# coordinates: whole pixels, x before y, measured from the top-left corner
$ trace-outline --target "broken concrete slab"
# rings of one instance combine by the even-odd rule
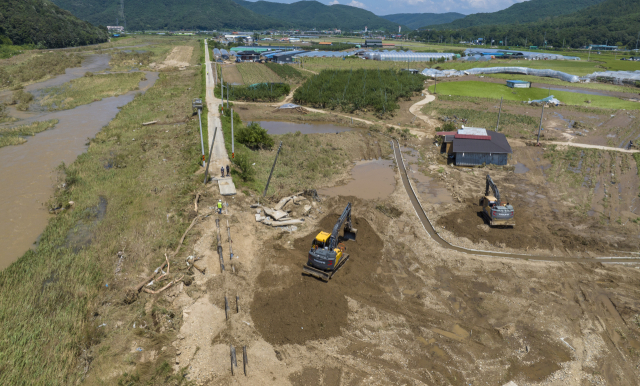
[[[230,178],[222,178],[218,179],[218,184],[220,192],[220,194],[224,196],[235,195],[236,191],[235,186],[232,180],[232,178],[228,177]]]
[[[274,221],[270,224],[273,226],[283,226],[292,225],[303,224],[305,220],[301,219],[292,219],[290,220],[278,221]]]
[[[288,216],[288,213],[283,211],[278,210],[274,210],[270,208],[264,208],[265,213],[269,216],[273,218],[275,220],[279,220]]]
[[[262,222],[266,219],[268,218],[259,214],[257,214],[256,213],[255,218],[257,222]]]
[[[292,197],[286,197],[282,199],[274,206],[274,210],[280,210],[288,203],[291,198]]]
[[[312,208],[312,206],[310,205],[306,205],[303,207],[304,211],[303,209],[303,214],[305,214],[305,215],[309,213]]]

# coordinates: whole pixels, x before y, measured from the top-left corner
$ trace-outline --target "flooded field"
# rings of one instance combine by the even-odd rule
[[[274,135],[292,133],[299,131],[303,134],[322,134],[335,133],[353,130],[352,128],[326,123],[307,123],[272,121],[259,121],[259,124],[269,132],[267,133]]]
[[[351,172],[352,179],[345,185],[337,186],[329,188],[319,189],[318,193],[322,195],[335,196],[354,196],[359,198],[373,200],[387,198],[394,190],[396,185],[394,168],[393,170],[394,162],[390,160],[374,160],[370,161],[363,161],[357,162]]]
[[[0,193],[0,210],[3,214],[4,221],[0,222],[0,269],[5,268],[25,252],[33,243],[46,226],[49,218],[48,208],[44,205],[52,194],[55,176],[54,169],[63,162],[70,165],[87,147],[87,139],[92,137],[116,116],[120,108],[133,100],[137,92],[131,92],[120,96],[108,98],[69,110],[47,113],[27,114],[25,119],[13,124],[22,124],[53,119],[57,119],[59,123],[53,129],[45,131],[29,138],[25,144],[5,147],[0,149]],[[109,55],[90,56],[81,68],[68,69],[66,74],[38,84],[30,85],[32,94],[44,88],[59,85],[81,76],[87,71],[98,71],[108,67]],[[146,72],[146,80],[139,83],[139,88],[143,92],[153,85],[158,78],[158,73]]]

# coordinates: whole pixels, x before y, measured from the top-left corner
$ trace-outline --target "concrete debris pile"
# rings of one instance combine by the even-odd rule
[[[310,203],[308,199],[300,195],[302,193],[286,197],[282,199],[272,208],[256,204],[250,207],[256,209],[255,219],[258,222],[275,227],[303,224],[305,219],[300,216],[308,216],[316,205],[315,201]]]

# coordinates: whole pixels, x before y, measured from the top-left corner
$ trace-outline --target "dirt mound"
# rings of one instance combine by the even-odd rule
[[[309,340],[324,339],[340,335],[341,330],[347,323],[348,307],[345,295],[353,297],[356,284],[358,296],[364,293],[379,293],[380,289],[371,278],[381,254],[383,243],[365,219],[354,219],[354,226],[358,231],[357,241],[345,242],[350,259],[327,284],[315,278],[302,275],[302,267],[306,262],[309,249],[314,238],[320,230],[331,231],[340,214],[331,214],[322,219],[318,227],[312,233],[293,242],[293,249],[285,248],[278,244],[274,245],[271,261],[276,265],[264,271],[258,279],[263,290],[255,294],[251,309],[251,314],[256,326],[266,341],[273,344],[302,344]]]
[[[534,248],[553,250],[554,249],[566,249],[581,251],[604,252],[612,248],[606,240],[600,240],[594,237],[586,237],[579,234],[573,229],[568,228],[565,224],[572,224],[571,220],[567,218],[555,218],[559,216],[554,213],[544,213],[527,203],[516,199],[511,201],[516,211],[515,216],[516,226],[512,228],[491,228],[481,215],[482,207],[476,202],[469,199],[465,206],[438,219],[437,224],[459,237],[464,237],[477,244],[485,240],[493,245],[526,250]]]

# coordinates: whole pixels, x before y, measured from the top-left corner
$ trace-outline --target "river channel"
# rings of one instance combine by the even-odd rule
[[[55,181],[55,168],[63,162],[70,164],[82,153],[87,150],[87,139],[93,137],[118,114],[120,108],[133,100],[136,94],[145,91],[152,86],[158,78],[158,72],[146,72],[146,79],[139,83],[139,90],[115,97],[111,97],[69,110],[31,114],[21,121],[13,123],[12,126],[37,121],[56,119],[60,122],[53,128],[27,138],[27,142],[21,145],[0,148],[0,219],[0,269],[4,269],[28,250],[45,228],[50,217],[48,208],[44,205],[52,195]],[[36,95],[44,88],[59,85],[84,75],[86,71],[100,71],[108,68],[109,55],[94,55],[88,57],[80,67],[67,70],[66,74],[24,88]]]

